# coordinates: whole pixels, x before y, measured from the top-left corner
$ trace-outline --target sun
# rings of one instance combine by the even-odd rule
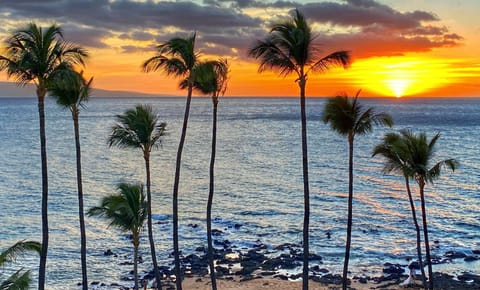
[[[412,80],[408,79],[388,79],[384,81],[386,86],[390,89],[392,93],[395,97],[400,98],[404,95],[405,91],[409,88],[412,82]]]
[[[400,56],[396,57],[379,57],[362,60],[353,63],[351,68],[343,77],[350,79],[356,85],[380,96],[393,97],[399,98],[409,96],[415,96],[443,86],[453,81],[445,69],[446,64],[441,61],[434,59],[415,57]]]

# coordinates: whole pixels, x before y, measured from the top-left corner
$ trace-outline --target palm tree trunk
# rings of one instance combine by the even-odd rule
[[[310,210],[309,182],[308,175],[308,161],[307,138],[306,106],[305,101],[305,93],[306,79],[303,73],[299,80],[300,92],[301,123],[302,151],[303,176],[304,188],[304,214],[303,237],[303,265],[302,280],[303,278],[302,287],[303,290],[308,290],[309,268],[309,232]]]
[[[423,227],[425,245],[426,255],[426,261],[428,268],[429,284],[428,282],[429,288],[431,290],[433,290],[433,273],[431,260],[428,233],[427,222],[426,209],[424,195],[424,188],[425,182],[422,180],[420,180],[419,183],[421,202],[422,213]]]
[[[422,281],[424,289],[427,290],[427,286],[426,279],[425,270],[423,265],[421,249],[421,239],[420,228],[417,220],[415,206],[413,200],[411,191],[409,183],[409,179],[408,176],[405,176],[405,181],[408,195],[413,219],[416,231],[417,254],[418,256],[419,266],[421,271],[422,277]]]
[[[138,234],[134,234],[133,238],[134,250],[134,273],[134,289],[137,290],[139,289],[138,276],[138,254],[139,242],[139,238]]]
[[[351,133],[348,138],[349,148],[349,183],[348,206],[347,229],[346,245],[345,248],[345,254],[343,272],[343,278],[342,287],[344,290],[347,289],[348,281],[348,268],[350,255],[351,243],[352,222],[353,216],[353,152],[354,138]]]
[[[82,290],[88,290],[87,268],[86,251],[86,234],[84,216],[83,190],[82,181],[81,157],[80,138],[79,127],[78,112],[75,108],[72,112],[73,121],[74,125],[74,129],[76,150],[77,179],[78,198],[79,210],[79,221],[81,240],[81,257],[82,279]]]
[[[209,193],[207,205],[207,232],[208,250],[207,254],[209,263],[210,271],[210,276],[211,280],[212,290],[217,290],[216,279],[214,264],[212,236],[212,222],[211,215],[213,199],[214,191],[214,169],[216,150],[216,142],[217,120],[217,102],[218,101],[214,100],[213,113],[212,136],[212,147],[210,165],[210,180]]]
[[[182,290],[182,274],[180,264],[179,239],[178,234],[178,195],[179,183],[181,164],[182,153],[185,140],[188,123],[189,114],[192,94],[192,86],[193,85],[189,84],[184,116],[183,126],[176,158],[176,167],[174,180],[173,197],[173,233],[174,253],[176,281],[176,290]]]
[[[144,155],[146,174],[147,199],[147,226],[149,242],[151,251],[151,255],[154,271],[156,281],[157,289],[161,289],[161,281],[160,274],[158,270],[158,266],[155,247],[153,235],[152,214],[152,206],[151,187],[150,164],[150,156],[149,152],[145,152]]]
[[[46,264],[49,238],[48,217],[48,179],[47,162],[46,139],[45,114],[44,109],[44,100],[46,93],[45,87],[37,87],[38,106],[39,116],[40,141],[41,149],[41,157],[42,179],[42,210],[42,249],[40,255],[38,287],[39,290],[44,290],[46,275]]]

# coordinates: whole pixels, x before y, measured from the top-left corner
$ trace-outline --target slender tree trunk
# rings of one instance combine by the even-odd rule
[[[348,205],[347,228],[347,234],[346,239],[345,254],[343,272],[343,280],[342,287],[344,290],[347,289],[348,281],[348,268],[350,255],[351,243],[352,222],[353,216],[353,154],[354,136],[350,133],[348,137],[349,149],[349,184]]]
[[[139,289],[138,272],[138,254],[139,242],[139,238],[138,234],[134,234],[133,240],[134,248],[134,289],[137,290]]]
[[[147,226],[149,242],[151,251],[151,255],[154,271],[156,282],[156,289],[161,289],[161,278],[159,273],[157,260],[155,247],[153,235],[152,214],[152,206],[151,187],[150,164],[150,152],[144,152],[144,156],[146,172],[146,176],[147,198]]]
[[[81,240],[81,257],[82,279],[82,290],[88,290],[87,268],[86,249],[86,234],[84,216],[83,188],[82,181],[81,157],[80,138],[79,128],[78,111],[75,107],[72,112],[73,121],[74,125],[74,129],[76,150],[77,179],[78,200],[79,210],[79,221]]]
[[[42,247],[40,255],[38,287],[39,290],[45,290],[46,270],[46,265],[49,239],[48,216],[48,180],[47,161],[46,138],[45,113],[44,110],[44,100],[46,93],[45,87],[37,87],[38,106],[39,116],[40,141],[41,153],[42,184],[42,204],[41,208],[42,214]]]
[[[299,79],[300,93],[301,122],[302,151],[303,176],[304,188],[304,214],[303,237],[303,265],[302,280],[303,278],[302,287],[303,290],[308,290],[309,270],[309,232],[310,210],[309,180],[308,177],[308,161],[307,138],[306,106],[305,101],[305,95],[306,77],[302,74],[301,78]]]
[[[427,289],[426,277],[422,259],[421,246],[421,239],[420,228],[417,220],[415,207],[410,187],[409,180],[408,176],[405,176],[405,181],[408,195],[413,219],[416,231],[416,236],[417,252],[420,270],[421,270],[423,286],[425,290]]]
[[[182,273],[180,265],[179,236],[178,238],[178,194],[180,174],[182,153],[187,131],[188,121],[191,101],[192,93],[192,88],[191,83],[188,88],[188,93],[185,108],[184,120],[182,130],[181,136],[177,153],[176,160],[176,167],[174,180],[173,197],[173,233],[174,253],[176,281],[176,286],[177,290],[182,290]]]
[[[217,107],[218,101],[214,99],[213,103],[213,113],[212,136],[212,147],[210,165],[210,180],[209,193],[207,205],[207,217],[206,215],[207,223],[207,230],[208,250],[207,254],[209,263],[210,271],[210,276],[211,280],[212,290],[217,290],[215,269],[214,266],[214,261],[212,237],[212,220],[211,215],[213,199],[214,191],[214,168],[216,152],[216,142],[217,120]]]
[[[419,184],[421,201],[423,228],[425,245],[426,255],[426,261],[428,268],[428,273],[429,279],[428,283],[429,287],[430,290],[433,290],[433,273],[430,252],[429,239],[428,234],[427,221],[426,210],[424,194],[424,186],[425,184],[424,180],[419,180]]]

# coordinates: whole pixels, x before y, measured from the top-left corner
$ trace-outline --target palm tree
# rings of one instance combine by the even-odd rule
[[[385,164],[383,170],[384,173],[396,172],[403,175],[408,196],[414,224],[416,232],[416,240],[417,254],[422,277],[422,281],[424,289],[427,289],[426,277],[423,262],[421,248],[421,233],[416,214],[416,211],[411,191],[410,185],[409,166],[406,162],[408,154],[408,149],[407,144],[401,134],[395,133],[388,133],[383,137],[383,142],[375,146],[372,156],[380,155],[385,158]]]
[[[120,148],[137,148],[142,151],[145,163],[146,175],[147,198],[148,210],[147,225],[149,240],[157,287],[159,289],[161,289],[161,279],[158,267],[154,242],[152,226],[152,212],[151,205],[152,201],[151,192],[150,163],[150,156],[152,149],[158,148],[161,144],[162,138],[165,134],[166,126],[164,122],[160,123],[157,115],[153,110],[151,106],[145,105],[138,105],[133,109],[129,109],[122,115],[117,115],[117,124],[113,126],[111,134],[108,140],[109,147],[116,146]]]
[[[390,127],[394,124],[392,119],[387,113],[377,113],[371,108],[366,109],[358,102],[359,90],[354,98],[350,98],[346,95],[330,98],[325,105],[322,118],[324,123],[329,123],[332,130],[343,136],[347,136],[349,147],[349,186],[348,205],[347,232],[343,273],[343,281],[342,285],[343,289],[347,288],[348,277],[347,278],[351,244],[352,219],[353,199],[353,160],[354,140],[356,135],[363,135],[372,131],[374,125],[385,125]]]
[[[209,193],[207,204],[206,218],[207,222],[207,236],[208,246],[207,255],[209,263],[212,290],[217,290],[216,278],[214,264],[214,253],[212,237],[212,222],[211,215],[214,192],[214,170],[216,151],[217,121],[218,100],[220,95],[224,94],[227,88],[229,66],[226,58],[219,61],[210,61],[201,63],[193,70],[194,85],[194,89],[203,94],[212,94],[213,111],[212,132],[212,148],[211,153],[210,168],[209,172],[210,176]],[[181,82],[181,88],[188,86],[187,82]]]
[[[195,33],[190,36],[185,38],[173,38],[166,42],[157,46],[157,54],[145,61],[142,66],[145,72],[164,70],[168,75],[172,75],[176,77],[180,77],[187,82],[187,96],[182,131],[176,157],[176,165],[173,190],[173,237],[176,281],[177,290],[182,290],[182,274],[180,264],[180,256],[178,236],[178,194],[181,163],[183,148],[186,136],[193,86],[193,77],[192,73],[194,69],[198,64],[198,53],[195,52],[195,41],[196,35]]]
[[[38,290],[43,290],[45,286],[46,262],[47,257],[49,233],[48,226],[48,180],[45,124],[44,101],[47,87],[51,84],[55,72],[65,69],[69,69],[76,65],[84,65],[84,58],[87,57],[87,53],[83,48],[64,41],[62,31],[59,26],[53,25],[44,30],[33,23],[13,33],[5,42],[6,46],[4,55],[0,55],[0,71],[6,70],[8,77],[13,77],[19,85],[25,85],[31,82],[35,83],[38,103],[40,138],[42,178],[42,248],[40,256]]]
[[[427,141],[427,137],[425,133],[415,134],[407,130],[402,130],[400,133],[406,145],[408,152],[405,156],[405,161],[408,166],[408,175],[414,179],[418,185],[421,202],[422,218],[426,256],[426,261],[428,268],[429,284],[429,289],[433,290],[433,274],[431,260],[427,223],[426,208],[424,190],[426,184],[431,183],[440,176],[442,168],[446,167],[454,171],[458,166],[458,162],[454,159],[446,159],[434,164],[431,162],[435,152],[435,145],[441,135],[439,133],[435,134],[430,141]]]
[[[111,195],[103,198],[100,206],[91,208],[88,212],[88,216],[97,216],[102,217],[109,221],[109,226],[117,228],[124,232],[130,232],[133,238],[132,241],[134,248],[133,263],[134,261],[134,281],[135,285],[134,289],[138,290],[138,250],[140,242],[140,236],[144,223],[147,218],[148,207],[142,184],[134,184],[120,183],[117,187],[119,195]]]
[[[296,74],[300,93],[301,125],[303,171],[304,193],[303,255],[303,290],[308,289],[309,236],[309,226],[310,206],[308,168],[307,135],[305,102],[306,88],[309,73],[326,71],[334,66],[340,66],[347,67],[350,62],[350,57],[348,51],[338,51],[320,58],[314,43],[314,37],[311,32],[311,28],[303,15],[299,10],[295,10],[295,14],[291,19],[284,22],[274,24],[271,28],[269,36],[263,40],[257,41],[253,47],[249,51],[249,56],[260,59],[259,73],[270,69],[276,71],[282,76],[286,76],[290,74]]]
[[[82,278],[82,287],[84,290],[88,290],[87,268],[86,251],[86,237],[84,217],[83,191],[82,180],[81,157],[80,137],[79,128],[79,115],[80,109],[89,98],[91,93],[91,85],[93,78],[87,81],[83,77],[83,75],[73,71],[66,71],[66,73],[59,74],[59,78],[48,88],[49,95],[55,98],[58,104],[64,108],[68,108],[71,112],[73,121],[76,150],[77,178],[77,185],[79,208],[79,218],[81,241],[81,256]]]
[[[41,244],[37,242],[33,241],[19,241],[12,246],[8,248],[4,251],[0,253],[0,269],[2,269],[5,264],[12,262],[16,259],[19,254],[23,254],[29,251],[40,253],[41,251]],[[0,280],[0,289],[5,290],[28,290],[31,282],[30,271],[24,271],[21,269],[11,275],[5,280]]]

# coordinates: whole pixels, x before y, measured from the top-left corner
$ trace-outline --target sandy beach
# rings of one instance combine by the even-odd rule
[[[268,289],[283,290],[287,290],[302,289],[302,281],[297,281],[293,282],[269,278],[261,278],[247,281],[229,280],[230,281],[219,279],[217,283],[218,288],[222,290],[264,290]],[[189,290],[211,290],[211,285],[208,277],[203,277],[201,278],[188,278],[184,280],[184,289]],[[382,289],[406,289],[397,285],[389,285],[393,283],[386,283],[376,284],[369,282],[364,284],[357,281],[354,281],[350,288],[360,290],[381,288]],[[309,289],[314,290],[341,289],[341,285],[328,285],[312,281],[309,281]]]

